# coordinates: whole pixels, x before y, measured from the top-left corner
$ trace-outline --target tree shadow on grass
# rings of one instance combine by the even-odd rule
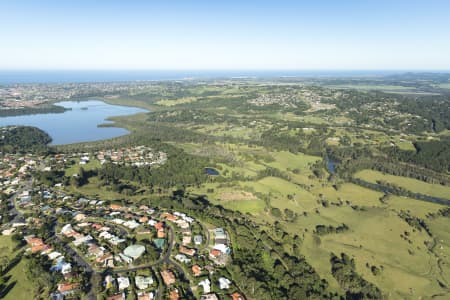
[[[13,289],[17,282],[18,281],[15,281],[3,286],[0,286],[0,299],[2,299]]]
[[[6,267],[6,269],[5,267],[0,275],[1,276],[8,273],[11,269],[12,269],[21,261],[22,257],[21,255],[18,255],[12,259]]]
[[[18,251],[22,249],[26,244],[27,243],[23,240],[20,240],[20,242],[19,240],[14,248],[14,251]]]

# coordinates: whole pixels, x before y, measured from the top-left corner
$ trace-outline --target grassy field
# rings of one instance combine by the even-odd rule
[[[245,187],[256,192],[269,196],[271,206],[276,207],[281,209],[288,208],[294,211],[302,211],[311,209],[315,204],[314,196],[307,191],[290,182],[280,178],[274,177],[267,177],[255,182],[246,182],[242,184]],[[288,195],[293,195],[292,201],[288,199]]]
[[[191,188],[190,192],[197,194],[207,195],[209,200],[213,203],[224,207],[230,209],[238,211],[245,213],[250,213],[254,215],[257,215],[263,211],[265,207],[265,202],[252,194],[246,190],[244,186],[241,186],[240,182],[236,182],[236,184],[231,186],[222,186],[218,183],[209,183],[205,184],[200,188]],[[231,197],[225,196],[231,194],[242,194],[250,193],[252,195],[249,197],[242,197],[238,200],[237,197]]]
[[[319,185],[317,181],[313,180],[308,177],[311,173],[309,166],[322,158],[306,155],[301,153],[295,154],[286,151],[274,152],[266,152],[262,147],[253,147],[231,144],[227,144],[221,149],[214,148],[209,150],[202,148],[209,155],[217,154],[226,157],[230,157],[230,160],[239,162],[239,164],[230,164],[222,163],[218,164],[221,175],[228,178],[238,175],[249,178],[255,177],[259,171],[263,170],[268,167],[271,167],[287,173],[293,179],[290,181],[275,177],[266,177],[258,180],[236,181],[232,187],[211,183],[203,185],[201,189],[195,188],[191,189],[192,193],[205,194],[214,204],[219,204],[231,209],[238,210],[245,213],[249,212],[255,215],[259,215],[265,207],[265,201],[269,202],[271,206],[283,209],[287,208],[300,213],[311,210],[316,206],[316,196],[302,188],[297,184]],[[231,191],[245,191],[250,192],[257,196],[258,199],[233,201],[231,200],[225,200],[220,196]],[[201,148],[193,144],[183,144],[183,148],[190,153],[194,153]],[[297,174],[291,172],[294,169],[299,169],[301,173]],[[214,192],[207,192],[213,190]]]
[[[268,227],[277,220],[288,233],[299,235],[303,239],[301,251],[307,260],[330,285],[330,290],[345,293],[331,274],[330,253],[346,253],[355,259],[357,272],[380,288],[391,299],[446,299],[445,289],[439,286],[438,280],[450,287],[448,262],[450,255],[450,238],[447,228],[448,219],[440,218],[429,220],[427,216],[443,207],[437,204],[390,195],[383,204],[379,199],[385,194],[350,183],[340,182],[335,186],[325,178],[317,178],[311,173],[310,166],[322,158],[303,154],[295,154],[285,151],[268,151],[262,147],[224,142],[204,145],[191,143],[175,144],[190,153],[212,158],[218,162],[216,167],[229,182],[209,182],[199,187],[189,187],[187,192],[206,195],[209,201],[227,208],[250,214],[255,221]],[[354,128],[350,129],[336,126],[335,137],[349,136],[351,142],[375,145],[394,143],[404,150],[414,150],[412,143],[414,136],[403,137],[399,135],[392,136],[380,131]],[[450,194],[448,188],[429,184],[398,176],[392,176],[366,170],[356,174],[368,181],[385,180],[417,192],[443,197]],[[197,124],[190,129],[217,136],[228,135],[246,139],[260,132],[260,128],[233,128],[225,123],[209,125]],[[299,116],[288,113],[270,114],[273,119],[285,119],[324,124],[329,123],[325,117],[315,115]],[[433,235],[429,236],[425,231],[413,228],[397,214],[402,210],[425,220]],[[318,224],[338,226],[343,223],[349,227],[349,231],[318,236],[313,233]],[[268,167],[275,168],[288,175],[289,180],[276,177],[257,178],[258,172]],[[293,210],[298,217],[293,220],[273,217],[270,207]],[[382,268],[380,275],[374,275],[366,265]],[[432,253],[424,243],[433,243],[436,243]],[[320,199],[328,200],[328,205],[322,205]],[[400,92],[409,89],[404,87],[396,87]],[[293,174],[292,169],[300,169],[298,174]],[[303,129],[283,129],[287,132]],[[379,86],[379,88],[396,88],[391,86]],[[241,199],[232,193],[243,195]]]
[[[327,87],[331,88],[342,89],[348,89],[369,90],[379,90],[388,91],[392,90],[395,91],[410,90],[414,90],[414,88],[413,87],[409,87],[394,85],[378,85],[352,84],[344,84],[342,85],[328,85]]]
[[[76,163],[65,170],[65,175],[69,177],[79,172],[80,168],[82,168],[86,171],[93,170],[101,167],[101,166],[100,162],[96,159],[93,159],[89,161],[89,163],[82,165],[79,164],[79,159],[75,159]]]
[[[302,251],[316,269],[331,282],[329,258],[331,251],[337,254],[344,252],[355,258],[357,272],[362,275],[365,279],[374,283],[382,289],[390,291],[390,298],[415,298],[414,295],[425,295],[429,296],[442,290],[434,279],[436,276],[437,264],[431,253],[423,245],[424,241],[432,240],[423,232],[413,231],[411,227],[394,213],[380,208],[373,208],[366,211],[355,212],[349,207],[320,209],[321,224],[329,224],[328,220],[333,220],[334,222],[347,224],[351,228],[348,232],[317,237],[309,233],[305,234],[305,239]],[[380,275],[374,276],[366,266],[366,262],[370,265],[383,266],[383,270]],[[318,220],[307,217],[300,220],[298,225],[311,228],[311,221],[315,224]],[[405,231],[409,232],[410,243],[400,237]],[[408,250],[412,250],[413,255],[409,254]]]
[[[102,100],[105,102],[114,105],[119,105],[137,107],[150,110],[154,110],[158,108],[153,105],[152,105],[146,101],[130,98],[132,97],[125,98],[121,97],[117,97],[111,96],[113,97],[96,97],[94,98]]]
[[[97,177],[90,178],[88,183],[80,187],[75,187],[70,185],[65,188],[71,193],[81,194],[94,199],[110,200],[114,200],[128,198],[132,200],[139,200],[144,196],[126,196],[115,191],[109,190],[104,187],[99,187],[99,182]]]
[[[417,193],[428,195],[436,197],[440,197],[446,199],[450,199],[450,187],[437,184],[432,184],[410,178],[385,174],[377,171],[369,170],[363,170],[355,174],[355,177],[370,182],[375,183],[379,180],[388,182],[394,184],[412,192]]]
[[[450,233],[448,230],[448,218],[440,218],[430,220],[426,223],[429,225],[432,232],[435,237],[436,244],[434,248],[434,252],[441,260],[440,266],[441,274],[442,278],[444,278],[443,282],[448,286],[450,285],[450,266],[449,262],[450,252]]]
[[[396,145],[402,150],[412,151],[416,151],[416,149],[413,144],[412,142],[408,141],[398,141],[400,142],[396,142]]]
[[[387,199],[387,207],[396,211],[407,210],[413,215],[423,219],[427,219],[427,215],[431,212],[435,212],[442,208],[445,208],[445,206],[440,204],[427,202],[405,197],[390,195]]]
[[[319,184],[309,192],[288,181],[279,178],[269,177],[254,182],[248,182],[241,184],[257,193],[270,194],[270,205],[281,209],[288,208],[298,213],[299,217],[294,223],[282,222],[287,230],[293,234],[299,234],[304,238],[302,252],[319,274],[329,282],[331,290],[343,292],[330,272],[329,256],[332,251],[337,254],[344,252],[355,258],[357,265],[357,272],[367,280],[375,284],[385,291],[389,291],[388,298],[416,299],[418,294],[430,297],[443,291],[434,278],[445,278],[447,270],[440,271],[434,255],[424,246],[424,242],[432,240],[424,231],[416,231],[397,215],[398,211],[408,209],[414,216],[425,217],[428,213],[437,211],[441,205],[394,196],[389,197],[387,205],[378,200],[384,194],[349,183],[341,184],[337,190],[330,186]],[[337,226],[344,223],[351,227],[348,232],[317,237],[313,233],[315,226],[320,224]],[[438,248],[442,255],[446,255],[448,238],[442,222],[438,220],[432,222],[440,231],[443,248]],[[330,201],[344,200],[344,204],[340,207],[331,205],[325,208],[316,202],[320,196]],[[382,274],[375,276],[365,264],[383,266]],[[262,221],[274,221],[273,217],[261,211],[255,218]],[[408,231],[410,243],[399,236]],[[349,205],[357,205],[365,210],[353,210]],[[288,194],[296,194],[292,201],[287,198]],[[302,212],[308,212],[305,217]],[[234,209],[240,210],[239,206]],[[314,212],[318,209],[319,213]]]
[[[344,252],[355,258],[357,271],[367,280],[374,283],[384,291],[389,291],[387,296],[391,299],[416,299],[420,295],[432,296],[443,292],[435,278],[444,282],[450,273],[450,268],[447,264],[439,267],[435,255],[424,246],[425,241],[431,242],[432,238],[427,235],[425,231],[418,231],[410,226],[397,215],[400,210],[407,210],[413,215],[424,219],[431,212],[435,212],[444,206],[397,196],[390,196],[385,204],[379,201],[382,193],[374,191],[349,183],[344,183],[336,189],[330,186],[321,184],[310,190],[309,208],[291,205],[287,198],[283,201],[277,201],[275,196],[271,198],[272,205],[282,208],[287,207],[299,213],[306,211],[307,215],[300,214],[294,223],[282,222],[288,232],[301,235],[304,240],[301,251],[321,276],[329,282],[331,290],[343,292],[331,274],[331,266],[329,262],[330,252],[337,254]],[[449,249],[450,237],[443,224],[449,220],[441,217],[431,221],[425,221],[429,224],[437,243],[435,250],[441,260],[447,259],[450,254]],[[330,234],[319,237],[312,233],[318,224],[337,226],[343,223],[347,224],[351,230],[338,234]],[[331,205],[324,207],[315,201],[319,196],[330,201],[344,200],[343,206]],[[375,276],[366,266],[366,262],[370,265],[383,266],[382,274]],[[280,190],[293,192],[285,182],[269,182],[271,186],[277,186]],[[408,241],[399,236],[408,231]],[[354,209],[349,205],[356,205],[364,210]],[[271,221],[271,217],[261,216],[265,221]],[[446,295],[440,298],[436,296],[435,299],[445,299]],[[267,188],[267,191],[274,193],[273,189]]]
[[[182,98],[176,99],[171,100],[167,99],[157,101],[155,104],[163,106],[169,107],[177,105],[182,104],[192,103],[197,101],[197,98],[195,97],[186,97]]]
[[[5,277],[10,279],[6,282],[7,287],[9,285],[13,286],[12,289],[1,299],[10,300],[27,299],[31,299],[34,293],[33,291],[34,287],[33,282],[28,279],[25,272],[26,266],[26,262],[25,258],[22,258],[19,263],[6,273]],[[2,248],[2,251],[1,255],[5,255],[12,259],[18,252],[15,248],[15,243],[12,241],[10,236],[0,236],[0,248]]]
[[[314,124],[325,124],[328,122],[325,119],[317,116],[309,115],[302,116],[298,116],[292,113],[279,113],[281,112],[271,115],[274,119],[286,120],[293,121],[299,121]]]
[[[16,244],[12,241],[11,237],[1,235],[0,238],[0,247],[2,250],[1,256],[2,255],[6,255],[10,258],[12,258],[14,256]]]
[[[322,194],[324,199],[335,202],[339,200],[346,201],[350,201],[351,204],[362,206],[379,206],[380,204],[379,198],[383,195],[383,193],[371,190],[351,183],[346,183],[339,185],[337,190],[330,186],[319,186],[312,189],[311,192],[318,196]]]
[[[306,170],[309,166],[313,164],[317,161],[322,159],[320,157],[312,156],[301,153],[295,154],[285,151],[281,151],[279,152],[270,152],[271,156],[276,160],[274,162],[268,163],[269,166],[285,171],[289,168],[289,169],[293,169]]]
[[[450,89],[450,83],[444,83],[437,85],[441,88],[448,89]]]
[[[195,126],[195,131],[213,136],[224,137],[232,137],[237,138],[250,139],[259,136],[259,133],[255,129],[244,126],[236,126],[224,124],[210,124],[212,125]]]
[[[226,208],[239,211],[243,213],[249,213],[253,214],[262,212],[264,210],[265,206],[265,205],[264,201],[258,200],[235,200],[231,201],[219,202],[221,203],[219,204]]]

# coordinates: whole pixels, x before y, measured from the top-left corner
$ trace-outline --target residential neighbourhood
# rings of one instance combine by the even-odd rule
[[[76,84],[72,83],[48,84],[31,84],[13,85],[6,87],[0,87],[0,110],[9,110],[25,108],[32,108],[37,107],[48,102],[84,97],[89,97],[93,96],[115,94],[127,91],[133,93],[152,88],[155,84],[151,82],[137,82],[133,83],[129,82],[119,82],[115,83],[80,83]]]
[[[31,256],[41,257],[51,265],[50,272],[58,275],[60,279],[52,293],[53,299],[76,299],[100,294],[103,299],[183,299],[191,295],[198,299],[244,299],[237,285],[226,270],[226,266],[232,256],[232,246],[226,229],[215,227],[180,211],[100,199],[94,199],[71,193],[64,182],[50,186],[42,184],[30,176],[37,171],[68,170],[77,164],[86,165],[97,159],[99,163],[127,163],[135,166],[164,163],[167,158],[163,152],[154,152],[146,146],[89,153],[55,154],[50,157],[31,155],[2,154],[0,158],[0,187],[7,198],[1,200],[1,231],[3,235],[20,236],[26,245],[26,252]],[[93,278],[99,278],[95,293],[92,286]]]

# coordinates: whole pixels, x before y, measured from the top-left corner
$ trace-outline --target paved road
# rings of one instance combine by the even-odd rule
[[[84,268],[84,272],[90,274],[92,279],[92,274],[93,276],[96,272],[97,273],[85,259],[81,256],[66,243],[62,240],[60,236],[55,232],[56,226],[56,221],[51,230],[51,234],[53,239],[62,246],[65,251],[67,255],[71,256],[76,263],[78,265]],[[95,300],[98,298],[95,294],[92,289],[93,285],[92,281],[90,283],[90,287],[87,293],[87,299],[91,300]]]
[[[19,195],[24,191],[29,190],[27,191],[31,190],[32,184],[31,180],[28,180],[27,182],[10,197],[9,196],[8,203],[9,207],[11,207],[10,211],[10,215],[14,217],[10,223],[21,223],[25,222],[25,218],[23,216],[21,212],[16,209],[15,202],[18,196]]]
[[[206,234],[206,241],[202,247],[199,248],[203,250],[205,249],[209,246],[210,240],[210,233],[206,226],[202,223],[200,223],[203,229],[203,230]]]
[[[168,227],[168,234],[169,238],[168,247],[165,253],[157,261],[150,264],[142,265],[121,270],[114,270],[113,273],[121,273],[139,270],[142,269],[152,268],[163,263],[173,265],[182,276],[187,279],[189,278],[182,267],[176,262],[170,259],[175,243],[175,237],[174,230],[170,224]],[[60,236],[56,232],[56,221],[51,229],[50,233],[51,239],[60,244],[66,253],[68,255],[72,257],[76,264],[84,268],[84,271],[92,275],[97,273],[85,259],[81,256],[70,246],[62,240]],[[10,214],[14,217],[11,223],[25,222],[25,219],[20,211],[16,210],[15,201],[19,194],[26,190],[31,190],[32,186],[32,180],[28,180],[18,191],[9,198]],[[93,285],[91,281],[89,292],[87,292],[87,299],[92,300],[97,300],[97,297],[93,291]],[[161,300],[164,292],[164,286],[160,280],[156,299]],[[209,245],[210,234],[206,227],[202,224],[201,224],[207,235],[205,246]],[[192,293],[192,292],[189,288],[189,292]],[[118,228],[125,230],[119,227]]]
[[[157,274],[157,272],[155,268],[152,268],[153,271],[156,276],[156,278],[158,282],[158,287],[156,295],[156,299],[158,300],[162,300],[162,296],[164,293],[164,283],[163,285],[162,280]]]
[[[160,259],[155,262],[150,264],[133,267],[122,270],[114,270],[113,273],[122,273],[139,270],[141,269],[152,268],[156,266],[164,263],[169,265],[173,265],[182,276],[187,279],[189,278],[182,267],[178,263],[174,261],[170,258],[173,248],[175,244],[175,236],[173,228],[169,224],[168,228],[169,236],[168,249]],[[157,297],[160,300],[164,291],[164,285],[160,283],[159,286]],[[189,287],[189,291],[192,295],[192,291]]]
[[[85,270],[85,272],[88,272],[93,275],[95,271],[92,268],[86,261],[75,252],[72,248],[62,241],[55,231],[56,223],[52,227],[50,232],[51,238],[55,239],[61,245],[68,255],[70,255],[78,265],[82,266]],[[32,180],[30,179],[12,196],[8,199],[10,207],[11,207],[10,212],[15,217],[10,223],[25,222],[25,218],[23,216],[21,212],[16,209],[15,202],[16,199],[19,194],[26,190],[31,190],[32,186]],[[97,298],[92,290],[92,283],[91,287],[87,294],[87,299],[92,300],[96,300]]]
[[[175,236],[173,228],[169,224],[168,229],[168,234],[169,238],[168,247],[165,253],[157,261],[150,264],[142,265],[121,270],[113,270],[112,272],[116,274],[129,272],[138,270],[143,269],[153,268],[161,264],[169,264],[174,266],[177,270],[184,278],[188,279],[189,277],[185,272],[183,268],[176,262],[171,259],[172,251],[175,245]],[[61,244],[66,253],[72,257],[77,264],[85,269],[85,272],[89,272],[92,276],[93,275],[98,272],[94,270],[88,262],[67,244],[63,242],[60,236],[55,232],[56,224],[53,225],[51,232],[52,238],[54,238],[57,242]],[[161,281],[159,283],[158,292],[156,296],[158,300],[162,300],[162,295],[164,292],[164,286]],[[87,299],[92,300],[96,300],[97,298],[92,289],[93,285],[91,281],[91,287],[87,294]],[[210,244],[209,243],[210,235],[208,230],[204,227],[207,233],[207,241],[206,245]],[[189,291],[192,295],[192,291],[189,287]]]
[[[131,271],[134,271],[142,269],[150,268],[164,263],[169,264],[171,263],[170,258],[171,253],[173,249],[175,243],[174,240],[174,235],[173,231],[171,227],[168,227],[169,233],[169,239],[168,248],[167,250],[162,257],[161,257],[156,261],[152,263],[129,268],[121,270],[113,270],[113,273],[123,273]]]

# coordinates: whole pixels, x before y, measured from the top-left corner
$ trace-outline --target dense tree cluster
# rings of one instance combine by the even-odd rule
[[[330,262],[332,266],[331,271],[333,275],[344,290],[346,290],[346,299],[383,299],[384,297],[382,294],[380,289],[373,284],[367,281],[358,274],[355,270],[355,264],[354,260],[344,253],[341,253],[341,257],[336,256],[335,254],[331,254]]]
[[[430,183],[450,185],[450,179],[444,173],[450,163],[450,144],[444,142],[437,142],[438,146],[433,150],[429,149],[430,145],[428,142],[424,143],[419,143],[424,150],[429,155],[417,154],[421,152],[405,151],[393,147],[381,149],[382,155],[375,153],[374,149],[367,147],[329,147],[327,152],[332,159],[339,162],[336,166],[337,172],[344,178],[351,178],[355,172],[365,169],[371,169],[398,176],[403,176],[413,178]]]
[[[411,226],[419,230],[420,231],[424,230],[429,236],[433,236],[428,226],[423,219],[420,218],[412,215],[409,212],[402,210],[397,215],[401,218]]]
[[[38,128],[26,126],[17,126],[12,127],[6,127],[2,129],[0,140],[0,151],[8,153],[22,152],[39,151],[43,151],[47,150],[47,144],[51,142],[50,136],[46,133]]]
[[[324,235],[332,233],[341,233],[349,230],[349,228],[344,222],[343,224],[335,227],[336,226],[328,225],[328,226],[320,224],[315,226],[315,233],[318,235]]]
[[[418,141],[414,143],[416,151],[407,151],[392,147],[383,150],[391,157],[395,157],[401,161],[411,163],[440,172],[450,172],[450,137],[444,137],[440,140],[426,141]]]
[[[174,192],[174,197],[170,199],[151,200],[153,205],[186,211],[190,215],[216,226],[225,228],[230,235],[233,247],[232,258],[229,270],[235,283],[251,298],[263,300],[276,299],[327,299],[335,296],[327,292],[327,282],[319,277],[314,269],[297,250],[299,246],[301,242],[298,237],[293,237],[277,227],[274,233],[281,242],[276,241],[271,234],[260,230],[257,225],[240,212],[228,210],[213,204],[203,198],[184,195],[183,191]],[[297,249],[290,254],[286,252],[286,248]]]
[[[158,167],[146,167],[124,166],[120,166],[110,163],[106,163],[98,171],[99,179],[106,185],[118,184],[122,181],[130,181],[151,186],[155,186],[167,188],[179,185],[195,185],[205,182],[208,178],[205,169],[209,164],[209,160],[205,158],[187,154],[181,150],[174,148],[173,147],[168,154],[168,159],[166,163]]]
[[[54,113],[62,113],[67,110],[67,109],[61,106],[53,105],[44,105],[46,106],[38,107],[33,107],[14,109],[0,109],[0,117],[16,116],[23,115],[37,114]]]

